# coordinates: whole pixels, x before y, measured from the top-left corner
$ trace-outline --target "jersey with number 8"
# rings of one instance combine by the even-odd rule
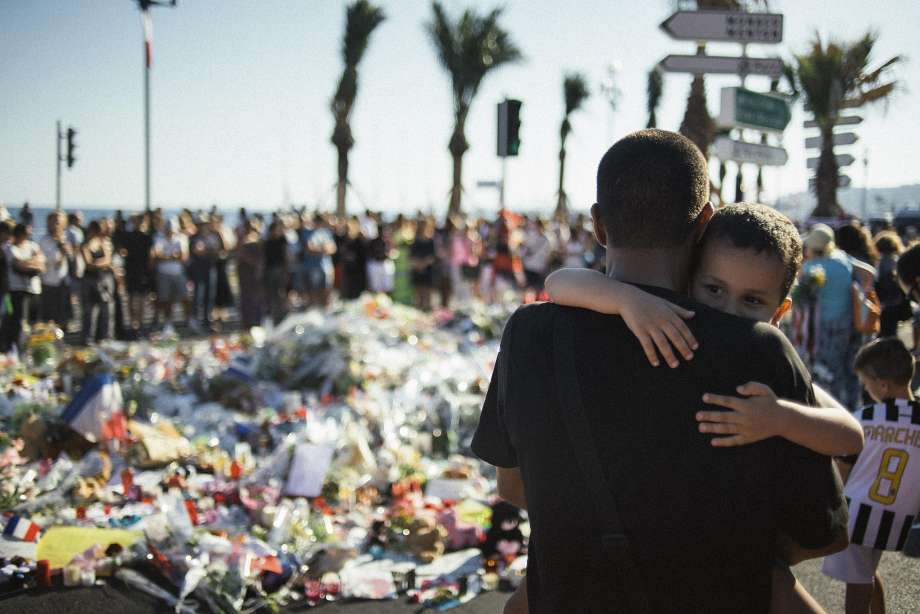
[[[920,402],[898,399],[869,406],[855,413],[865,431],[865,445],[850,473],[845,490],[849,504],[850,520],[849,527],[851,543],[887,550],[898,550],[902,549],[911,525],[920,510]]]

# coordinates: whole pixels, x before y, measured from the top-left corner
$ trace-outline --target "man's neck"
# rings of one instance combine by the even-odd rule
[[[689,257],[684,250],[640,249],[623,249],[607,248],[607,276],[622,282],[634,283],[663,288],[677,292],[683,291],[687,286],[689,270]]]
[[[890,398],[897,399],[903,399],[911,401],[915,400],[914,399],[914,395],[909,386],[904,386],[893,391]]]

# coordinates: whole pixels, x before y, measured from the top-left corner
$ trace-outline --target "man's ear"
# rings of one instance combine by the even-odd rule
[[[786,297],[783,301],[778,307],[774,313],[770,321],[773,325],[777,326],[782,318],[788,311],[792,305],[792,301],[790,297]]]
[[[594,234],[596,241],[602,246],[606,248],[607,246],[607,241],[606,230],[600,217],[599,207],[597,203],[596,203],[591,206],[590,212],[592,219]]]
[[[695,245],[699,243],[714,213],[714,208],[711,202],[706,202],[694,222],[694,227],[692,239],[692,243]]]

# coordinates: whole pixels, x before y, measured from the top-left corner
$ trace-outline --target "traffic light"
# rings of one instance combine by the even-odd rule
[[[68,168],[72,168],[76,160],[74,153],[76,146],[75,137],[78,132],[70,126],[67,131],[67,149],[66,160]]]
[[[507,99],[498,104],[497,156],[502,157],[517,156],[520,148],[520,113],[522,102],[518,100]]]

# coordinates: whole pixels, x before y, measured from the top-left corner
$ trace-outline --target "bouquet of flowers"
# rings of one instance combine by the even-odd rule
[[[800,305],[816,303],[820,291],[826,282],[826,273],[823,267],[817,266],[804,271],[798,282],[793,289],[792,296],[794,304]]]

